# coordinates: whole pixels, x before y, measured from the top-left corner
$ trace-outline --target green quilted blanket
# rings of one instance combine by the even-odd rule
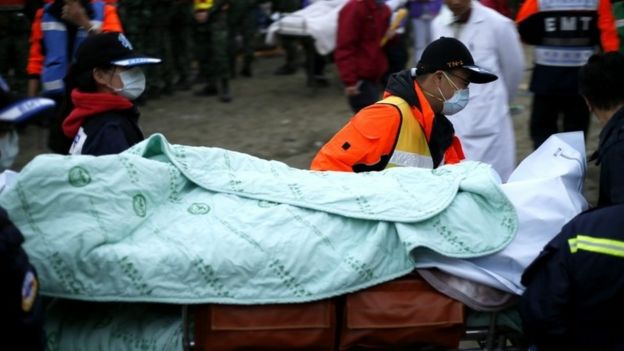
[[[514,238],[518,223],[514,208],[498,187],[487,165],[471,162],[436,169],[398,168],[362,174],[310,171],[291,168],[284,164],[217,148],[170,145],[162,135],[157,134],[121,154],[101,157],[44,155],[38,157],[23,169],[14,185],[0,193],[0,203],[26,237],[25,248],[39,273],[42,293],[51,296],[94,301],[133,301],[183,303],[224,303],[247,304],[305,302],[350,292],[407,274],[418,257],[411,252],[416,247],[432,250],[451,257],[475,257],[490,254],[503,248]]]

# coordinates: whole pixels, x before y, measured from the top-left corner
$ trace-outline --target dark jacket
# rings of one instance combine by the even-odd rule
[[[624,107],[614,114],[614,115],[605,126],[600,134],[598,150],[592,156],[590,160],[596,160],[596,163],[600,165],[599,194],[598,206],[600,207],[624,203]]]
[[[139,111],[135,108],[121,111],[110,111],[93,116],[86,120],[82,127],[86,139],[80,154],[97,156],[120,153],[143,140],[144,136],[138,125]]]
[[[20,350],[44,350],[45,336],[43,330],[43,311],[38,293],[38,283],[35,270],[30,264],[27,256],[21,246],[24,240],[20,232],[10,221],[5,210],[0,207],[0,278],[1,282],[0,287],[0,343],[3,347],[13,347]]]
[[[390,11],[386,4],[378,4],[373,0],[349,0],[339,13],[336,48],[334,54],[335,61],[341,80],[345,86],[353,86],[360,80],[379,81],[386,72],[388,67],[387,58],[380,44],[383,37],[389,25]]]
[[[132,102],[124,97],[107,93],[85,93],[75,89],[72,93],[72,101],[75,107],[63,123],[63,130],[66,136],[73,139],[69,154],[82,154],[95,156],[120,153],[144,139],[143,134],[138,125],[139,112]]]
[[[546,246],[538,257],[523,274],[522,282],[527,288],[521,299],[520,311],[526,336],[540,351],[557,350],[624,350],[624,334],[622,330],[624,311],[624,204],[592,210],[581,214],[564,226],[561,232]]]

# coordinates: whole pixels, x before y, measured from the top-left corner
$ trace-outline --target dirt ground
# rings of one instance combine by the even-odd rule
[[[262,158],[282,161],[293,167],[306,168],[321,145],[352,116],[345,97],[334,65],[328,65],[325,71],[331,85],[323,88],[311,88],[306,86],[304,73],[302,69],[292,76],[274,76],[273,71],[283,63],[283,57],[278,54],[258,56],[254,63],[253,78],[237,77],[232,83],[233,102],[221,104],[216,97],[195,97],[191,91],[180,92],[148,103],[140,108],[142,114],[140,124],[145,134],[162,133],[171,143],[219,147],[251,154]],[[527,88],[530,66],[525,80],[514,103],[516,112],[513,116],[517,142],[517,158],[518,162],[528,155],[532,150],[528,132],[528,119],[531,98]],[[46,147],[47,130],[30,125],[20,137],[20,154],[13,169],[19,170],[36,155],[47,152]],[[591,204],[597,201],[597,182],[598,168],[590,164],[586,184],[586,195]],[[587,143],[588,155],[597,145],[599,126],[593,121]],[[193,89],[200,89],[198,84]]]

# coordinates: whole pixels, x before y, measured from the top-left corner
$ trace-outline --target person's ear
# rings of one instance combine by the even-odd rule
[[[94,68],[92,71],[92,75],[96,83],[100,84],[101,85],[108,85],[110,81],[109,72],[109,71],[98,68]]]
[[[434,73],[434,80],[438,87],[441,87],[442,85],[442,81],[445,80],[444,75],[444,71],[440,70],[439,70],[435,72]]]

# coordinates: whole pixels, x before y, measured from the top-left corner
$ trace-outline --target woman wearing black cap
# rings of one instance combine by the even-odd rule
[[[141,141],[144,137],[138,125],[139,112],[133,101],[141,95],[145,88],[145,76],[139,66],[159,63],[160,59],[138,55],[132,50],[132,46],[122,33],[103,33],[87,38],[78,50],[75,62],[66,78],[66,84],[71,101],[67,100],[65,111],[71,111],[65,119],[62,126],[64,134],[73,141],[69,150],[70,154],[104,155],[118,153]]]

